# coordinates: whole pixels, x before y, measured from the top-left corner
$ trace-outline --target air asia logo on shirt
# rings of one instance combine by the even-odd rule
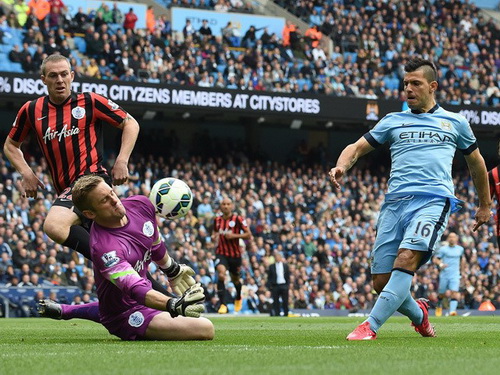
[[[154,227],[151,221],[146,221],[148,222],[144,223],[142,231],[143,231],[144,235],[148,236],[146,237],[150,237],[153,235],[154,231]]]
[[[128,322],[130,326],[135,327],[140,327],[144,322],[144,317],[142,313],[138,311],[135,312],[129,316]]]
[[[106,253],[101,256],[102,259],[105,267],[109,268],[119,263],[120,259],[116,254],[116,251],[113,251]]]
[[[73,108],[71,112],[73,117],[78,120],[83,118],[84,117],[86,112],[84,108],[82,107],[76,106],[78,107]]]
[[[115,110],[119,108],[119,106],[111,100],[109,98],[108,103],[108,104],[112,110]]]
[[[79,134],[80,130],[77,126],[71,128],[66,124],[65,123],[63,127],[60,131],[56,130],[51,130],[49,127],[42,138],[46,145],[48,141],[53,141],[56,137],[60,143],[63,138],[64,138]]]

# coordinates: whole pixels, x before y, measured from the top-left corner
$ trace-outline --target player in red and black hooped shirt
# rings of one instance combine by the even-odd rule
[[[218,275],[217,289],[221,305],[219,309],[219,313],[227,313],[227,306],[225,305],[224,296],[226,291],[225,287],[226,271],[229,270],[230,276],[236,290],[235,311],[240,311],[242,303],[241,296],[241,289],[240,270],[242,262],[242,250],[239,243],[240,239],[249,240],[252,236],[245,219],[241,216],[233,212],[234,208],[232,200],[226,196],[220,203],[221,216],[216,216],[214,220],[213,233],[214,242],[216,245],[216,268]]]
[[[18,113],[12,128],[5,142],[4,149],[5,154],[22,177],[23,197],[37,197],[37,189],[45,187],[27,163],[21,150],[21,144],[30,132],[34,132],[43,154],[47,161],[53,184],[58,194],[44,222],[44,230],[51,239],[58,243],[76,250],[90,260],[89,233],[81,226],[85,219],[81,213],[73,207],[71,192],[74,182],[82,175],[93,173],[102,175],[115,185],[126,183],[128,176],[128,161],[139,132],[139,125],[136,120],[115,103],[100,95],[93,93],[78,93],[70,91],[74,76],[69,60],[61,55],[51,55],[42,62],[41,71],[41,79],[47,87],[48,95],[35,99],[24,104]],[[122,130],[122,140],[119,152],[109,178],[103,164],[103,144],[102,127],[108,124]]]

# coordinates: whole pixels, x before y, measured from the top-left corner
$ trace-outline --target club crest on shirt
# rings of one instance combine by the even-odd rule
[[[233,228],[234,226],[235,228],[235,222],[234,221],[230,221],[229,223],[229,227]]]
[[[108,104],[112,110],[115,110],[119,108],[118,104],[117,104],[111,100],[109,98],[108,100]]]
[[[116,255],[116,251],[112,251],[102,255],[101,258],[103,261],[105,267],[109,268],[117,264],[120,260],[120,258]]]
[[[143,231],[144,235],[148,236],[146,237],[151,237],[154,233],[154,227],[152,222],[150,221],[148,221],[144,223],[142,231]]]
[[[128,322],[130,326],[135,327],[140,327],[144,322],[144,315],[139,311],[137,311],[135,312],[129,316]]]
[[[443,130],[447,130],[450,131],[452,127],[451,123],[448,121],[441,121],[441,127]]]
[[[84,108],[79,106],[78,106],[74,108],[73,108],[71,112],[73,117],[78,120],[83,118],[84,117],[86,112]]]

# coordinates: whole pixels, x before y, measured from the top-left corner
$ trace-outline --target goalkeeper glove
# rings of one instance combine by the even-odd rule
[[[195,273],[192,268],[184,264],[179,264],[171,258],[171,265],[165,269],[162,270],[168,278],[173,290],[177,295],[181,295],[190,287],[196,283],[193,277]]]
[[[184,293],[181,297],[173,298],[169,299],[166,306],[166,311],[174,318],[180,315],[188,317],[198,318],[204,310],[203,302],[205,298],[203,289],[199,283],[197,283],[188,289]]]

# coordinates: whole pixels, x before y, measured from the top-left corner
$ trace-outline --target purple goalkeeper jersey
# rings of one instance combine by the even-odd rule
[[[165,256],[166,248],[162,244],[161,238],[157,227],[154,207],[146,196],[134,196],[121,200],[125,208],[128,222],[125,226],[118,228],[107,228],[93,223],[90,234],[90,243],[101,318],[103,324],[112,320],[122,313],[138,305],[144,305],[145,295],[151,288],[151,283],[146,276],[150,260],[159,261]]]

